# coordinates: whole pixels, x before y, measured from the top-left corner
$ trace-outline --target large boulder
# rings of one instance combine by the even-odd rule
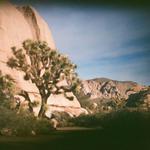
[[[23,90],[27,92],[28,92],[29,96],[32,101],[39,100],[40,100],[40,96],[38,90],[35,85],[30,82],[32,81],[25,81],[23,78],[23,72],[17,71],[14,69],[10,69],[6,64],[6,63],[11,56],[13,56],[11,49],[14,46],[21,47],[22,42],[27,39],[38,40],[46,41],[51,48],[52,49],[56,49],[51,33],[47,24],[42,18],[36,11],[35,9],[29,6],[20,6],[18,7],[11,4],[7,2],[5,4],[5,2],[0,4],[0,71],[1,69],[3,74],[9,74],[14,80],[16,84],[16,88],[19,90]],[[81,108],[80,104],[75,96],[73,101],[70,101],[62,95],[56,96],[54,95],[49,98],[49,105],[55,106],[56,107],[61,107],[60,111],[68,111],[68,106],[69,108],[69,113],[73,113],[73,115],[80,115],[78,114],[85,112]],[[34,109],[37,115],[40,107],[38,107]],[[74,110],[78,110],[78,112],[76,111]],[[56,109],[59,110],[58,108]]]

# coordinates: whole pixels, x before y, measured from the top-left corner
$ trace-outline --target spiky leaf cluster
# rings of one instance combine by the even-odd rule
[[[77,90],[79,86],[79,78],[78,80],[77,75],[75,72],[76,67],[67,56],[61,54],[57,51],[51,49],[46,42],[41,41],[37,41],[27,40],[25,41],[24,41],[21,49],[16,49],[16,47],[13,47],[12,49],[14,56],[15,57],[10,58],[7,64],[12,68],[15,68],[24,72],[25,74],[24,79],[26,80],[30,80],[34,83],[35,83],[42,97],[48,98],[52,93],[55,94],[59,93],[59,91],[63,90],[64,92],[69,91]],[[68,83],[68,85],[59,87],[56,85],[63,79],[65,79]]]

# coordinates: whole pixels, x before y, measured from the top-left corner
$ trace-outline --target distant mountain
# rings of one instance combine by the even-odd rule
[[[81,106],[88,110],[89,113],[106,112],[119,109],[128,107],[129,108],[133,108],[137,109],[142,106],[144,106],[145,111],[146,110],[150,109],[150,88],[146,86],[143,86],[135,82],[131,81],[119,81],[106,78],[97,78],[93,79],[87,80],[82,81],[82,87],[80,92],[77,96],[81,104]]]
[[[82,91],[83,95],[88,95],[90,99],[94,99],[99,98],[103,99],[103,98],[107,99],[114,98],[123,99],[121,98],[127,99],[129,95],[140,91],[141,90],[145,88],[145,86],[143,86],[135,82],[131,81],[119,81],[106,78],[94,78],[96,79],[86,80],[82,81]]]

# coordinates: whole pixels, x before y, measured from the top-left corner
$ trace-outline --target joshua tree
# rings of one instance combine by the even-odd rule
[[[17,47],[12,47],[12,49],[14,56],[9,59],[7,63],[9,67],[22,71],[25,73],[24,78],[26,80],[30,80],[35,84],[39,91],[39,93],[41,97],[41,108],[39,112],[39,117],[41,117],[45,116],[45,107],[47,103],[48,98],[51,94],[55,94],[64,93],[64,96],[66,92],[75,91],[78,89],[79,85],[79,79],[77,78],[77,74],[75,73],[76,65],[75,65],[65,56],[61,54],[57,51],[50,48],[46,42],[38,41],[27,40],[22,43],[22,48],[18,49],[15,48]],[[58,83],[62,80],[66,80],[67,84],[67,86],[58,86]],[[70,101],[72,99],[73,101],[73,97],[70,97]]]

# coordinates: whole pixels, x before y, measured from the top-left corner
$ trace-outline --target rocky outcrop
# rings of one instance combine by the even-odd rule
[[[40,97],[37,89],[36,86],[29,81],[25,81],[23,78],[23,72],[17,71],[15,69],[11,69],[5,64],[12,55],[11,46],[21,47],[22,42],[27,39],[38,40],[46,41],[51,48],[52,49],[56,49],[51,33],[47,24],[39,15],[34,8],[33,8],[29,6],[18,7],[11,4],[7,2],[5,4],[5,2],[0,4],[0,71],[1,69],[3,74],[9,74],[14,80],[16,84],[16,88],[19,90],[23,90],[27,92],[28,92],[29,96],[32,101],[39,100],[40,100]],[[68,99],[61,95],[56,96],[54,95],[49,98],[49,105],[57,106],[57,111],[59,106],[61,111],[68,111],[74,115],[78,115],[81,113],[86,112],[81,108],[80,104],[75,96],[71,93],[74,97],[74,101],[69,101]],[[36,107],[35,109],[36,115],[39,109],[39,108],[40,107]]]
[[[126,104],[127,104],[129,100],[131,104],[132,102],[135,104],[133,99],[131,97],[135,95],[139,92],[145,90],[143,89],[147,88],[146,86],[142,86],[136,83],[137,82],[127,81],[118,81],[105,78],[97,78],[95,79],[82,81],[82,87],[80,92],[77,96],[80,101],[81,105],[90,113],[108,112],[128,107]],[[140,99],[143,103],[143,105],[149,105],[150,107],[150,103],[147,97],[149,97],[150,96],[146,96],[144,101],[142,98]]]
[[[89,96],[90,99],[95,99],[99,98],[100,99],[127,99],[129,95],[137,92],[144,88],[144,86],[142,86],[134,82],[130,81],[119,81],[103,78],[96,78],[98,79],[88,80],[82,81],[82,91],[84,94],[85,95]]]
[[[130,95],[127,101],[126,106],[126,107],[135,108],[143,110],[148,110],[149,112],[150,108],[150,87],[148,87],[136,93]]]

